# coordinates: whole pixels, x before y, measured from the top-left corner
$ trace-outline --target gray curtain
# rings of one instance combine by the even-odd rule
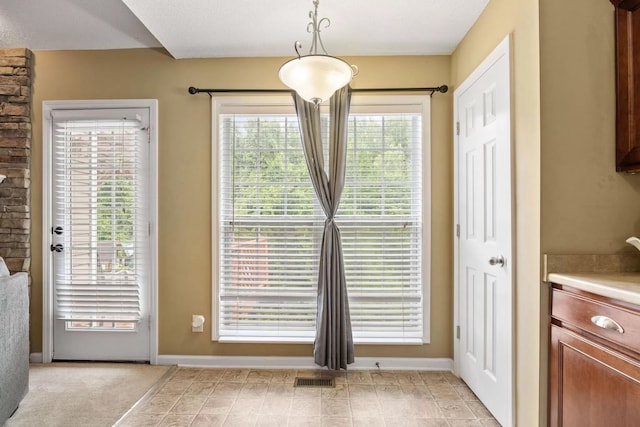
[[[315,191],[326,217],[321,248],[318,284],[316,333],[314,348],[315,363],[333,370],[346,369],[348,364],[354,361],[353,341],[346,286],[340,232],[334,220],[340,202],[345,180],[347,134],[347,123],[350,105],[351,89],[346,86],[334,94],[330,101],[329,168],[328,175],[324,167],[323,146],[320,131],[320,110],[312,103],[305,101],[298,95],[294,95],[296,111],[298,116],[304,151],[309,172]]]

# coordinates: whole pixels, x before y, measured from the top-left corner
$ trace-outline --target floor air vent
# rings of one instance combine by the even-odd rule
[[[335,387],[334,380],[333,378],[308,378],[296,377],[294,387]]]

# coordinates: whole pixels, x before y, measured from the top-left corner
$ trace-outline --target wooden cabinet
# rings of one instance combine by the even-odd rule
[[[616,171],[627,171],[640,172],[640,71],[640,10],[640,0],[610,0],[615,7],[616,43],[616,89],[617,93],[616,116]]]
[[[590,426],[623,427],[640,425],[640,307],[635,306],[560,285],[552,284],[551,313],[550,382],[549,423],[550,427],[586,427]]]

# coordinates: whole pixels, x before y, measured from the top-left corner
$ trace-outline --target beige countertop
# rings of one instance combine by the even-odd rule
[[[616,299],[630,303],[640,305],[640,272],[624,272],[620,273],[548,273],[548,281],[559,284],[573,287],[577,289]]]

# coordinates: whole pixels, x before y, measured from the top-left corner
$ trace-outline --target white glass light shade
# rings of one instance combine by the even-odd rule
[[[284,84],[297,92],[304,100],[318,104],[330,98],[334,92],[347,84],[352,80],[354,73],[353,68],[346,62],[338,58],[326,55],[308,55],[290,60],[282,65],[279,72],[279,78]]]

